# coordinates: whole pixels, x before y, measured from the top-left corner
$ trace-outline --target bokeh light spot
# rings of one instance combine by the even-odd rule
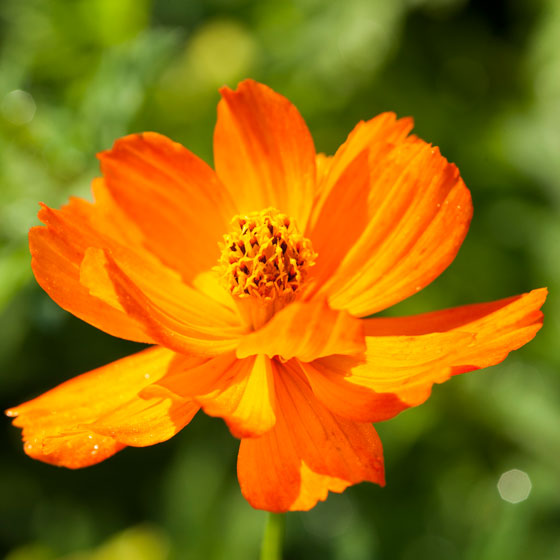
[[[527,473],[518,469],[513,469],[502,474],[498,482],[497,487],[501,497],[505,501],[512,503],[518,503],[526,500],[530,493],[532,488],[532,483]]]
[[[256,57],[257,47],[249,30],[234,20],[222,19],[211,21],[200,27],[191,39],[188,52],[188,58],[190,65],[190,75],[209,87],[221,86],[225,83],[233,83],[248,73]]]
[[[36,104],[30,93],[17,89],[6,94],[2,100],[0,106],[0,110],[4,118],[13,124],[18,125],[23,125],[29,123],[34,117],[36,110]]]

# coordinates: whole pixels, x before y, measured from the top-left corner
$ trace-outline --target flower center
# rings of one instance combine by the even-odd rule
[[[221,255],[218,268],[225,283],[226,288],[232,295],[244,317],[253,328],[257,328],[269,320],[274,313],[295,299],[308,273],[309,268],[315,264],[316,255],[313,250],[310,240],[301,235],[293,219],[273,208],[268,208],[259,212],[252,212],[246,215],[237,215],[232,219],[233,231],[224,236],[224,242],[220,243]]]

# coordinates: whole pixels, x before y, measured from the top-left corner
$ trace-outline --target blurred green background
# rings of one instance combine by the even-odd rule
[[[436,388],[428,403],[378,426],[386,450],[387,488],[361,484],[306,513],[289,515],[285,551],[286,559],[383,560],[558,560],[560,556],[560,296],[560,3],[556,0],[284,0],[0,0],[0,376],[2,409],[15,405],[72,376],[137,350],[134,345],[107,336],[60,310],[37,286],[30,271],[26,234],[35,223],[39,200],[58,207],[72,194],[89,196],[89,183],[98,172],[95,152],[110,147],[117,137],[135,131],[156,130],[178,140],[209,162],[218,87],[252,76],[289,97],[301,110],[321,151],[332,154],[356,122],[388,109],[415,117],[417,134],[438,146],[459,168],[474,197],[475,214],[469,235],[455,262],[434,284],[390,312],[402,314],[500,298],[547,285],[552,293],[545,307],[546,324],[534,342],[491,370],[462,376]],[[256,558],[265,517],[242,500],[235,476],[237,444],[221,421],[199,414],[190,426],[170,441],[147,449],[127,449],[101,465],[75,472],[42,464],[23,456],[19,431],[3,420],[0,471],[0,553],[10,560],[132,560]]]

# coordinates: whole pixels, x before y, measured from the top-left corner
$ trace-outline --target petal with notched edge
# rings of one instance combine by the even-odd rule
[[[80,318],[111,334],[142,342],[155,342],[136,319],[130,316],[115,296],[113,284],[108,280],[105,253],[109,253],[143,293],[158,304],[169,315],[185,319],[196,329],[203,331],[209,327],[225,331],[238,328],[240,319],[223,298],[218,301],[213,295],[217,289],[205,290],[204,294],[196,288],[185,284],[179,273],[163,264],[155,255],[145,248],[143,235],[113,201],[102,180],[95,180],[93,186],[95,197],[94,203],[74,198],[59,211],[43,206],[38,216],[46,226],[33,228],[30,233],[30,245],[33,258],[32,264],[37,280],[58,304]]]
[[[124,311],[96,298],[92,297],[87,287],[80,282],[80,268],[85,250],[80,236],[67,235],[50,226],[53,211],[45,207],[39,213],[39,218],[47,223],[47,227],[38,226],[30,229],[29,238],[33,272],[38,283],[58,305],[88,323],[114,336],[139,342],[153,343],[152,339],[135,320],[129,317]],[[75,198],[68,206],[74,205]],[[59,212],[64,212],[66,207]]]
[[[151,445],[168,439],[189,423],[199,407],[191,401],[167,394],[142,397],[140,393],[168,372],[175,356],[175,352],[159,347],[153,347],[74,378],[34,399],[7,411],[8,416],[15,417],[13,424],[23,429],[24,449],[27,454],[42,461],[70,468],[79,468],[95,464],[107,458],[127,445],[140,446]]]
[[[298,369],[288,364],[280,367],[275,379],[277,395],[277,421],[274,428],[259,438],[242,439],[240,447],[238,461],[238,476],[242,493],[253,507],[270,511],[309,510],[319,501],[326,499],[329,491],[340,492],[350,485],[367,480],[384,486],[384,475],[381,443],[374,429],[370,424],[350,422],[332,414],[316,399]]]
[[[526,294],[493,302],[471,305],[409,317],[368,319],[364,320],[367,346],[364,363],[351,368],[346,378],[347,382],[367,387],[377,392],[393,394],[408,406],[419,405],[427,399],[434,383],[442,383],[454,375],[498,364],[506,358],[508,353],[519,348],[531,340],[542,326],[543,317],[540,308],[546,299],[547,289],[539,289]],[[337,358],[325,358],[325,364]]]

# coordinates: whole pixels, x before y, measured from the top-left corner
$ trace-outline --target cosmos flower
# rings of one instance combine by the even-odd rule
[[[71,468],[87,467],[105,459],[127,446],[146,446],[167,440],[188,424],[200,407],[209,415],[223,418],[234,436],[240,439],[238,475],[242,493],[253,507],[273,511],[306,510],[333,493],[365,480],[384,485],[383,449],[372,423],[385,420],[428,399],[432,386],[458,374],[496,364],[533,338],[541,326],[545,289],[498,301],[401,318],[369,317],[412,295],[430,283],[452,262],[466,234],[472,214],[471,197],[458,172],[435,148],[409,133],[413,122],[385,113],[357,125],[332,158],[318,153],[301,115],[289,101],[265,86],[247,79],[235,91],[223,88],[214,138],[215,171],[181,145],[153,132],[119,138],[112,149],[99,155],[103,177],[93,181],[94,203],[73,197],[60,211],[43,206],[38,216],[44,224],[29,231],[35,279],[62,308],[111,335],[153,346],[138,353],[77,377],[7,412],[23,430],[25,452],[35,459]]]

